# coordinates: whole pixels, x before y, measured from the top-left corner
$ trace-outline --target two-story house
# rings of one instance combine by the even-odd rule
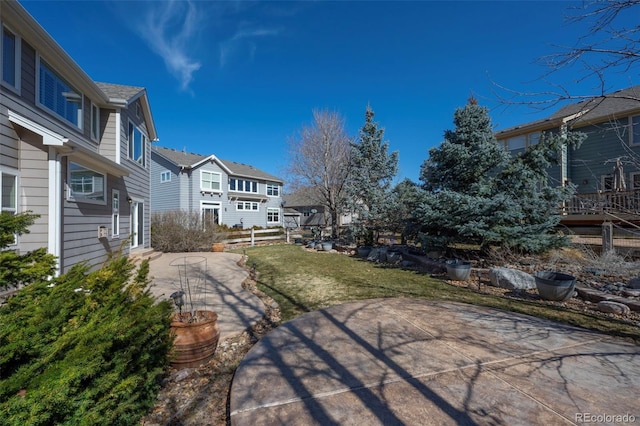
[[[194,212],[200,212],[204,221],[232,227],[250,228],[256,226],[264,228],[283,226],[282,207],[282,192],[283,180],[248,165],[220,159],[213,155],[201,155],[154,146],[151,152],[151,213],[179,210]]]
[[[558,154],[559,164],[549,171],[550,179],[557,185],[571,183],[575,185],[577,194],[568,205],[562,206],[566,215],[563,219],[564,224],[576,223],[593,224],[613,219],[612,213],[626,220],[637,222],[640,211],[640,86],[635,86],[603,96],[596,97],[562,107],[547,118],[498,131],[495,138],[511,153],[518,153],[538,143],[541,132],[554,132],[577,131],[585,133],[587,137],[578,149],[563,148]]]
[[[65,272],[75,263],[84,262],[98,267],[109,254],[123,248],[125,252],[150,245],[149,178],[151,141],[158,139],[145,88],[94,82],[27,12],[20,4],[13,0],[3,1],[0,10],[0,23],[2,28],[0,94],[0,196],[2,212],[12,214],[29,211],[40,215],[28,234],[17,236],[13,245],[8,248],[23,253],[43,246],[58,257],[58,272]]]

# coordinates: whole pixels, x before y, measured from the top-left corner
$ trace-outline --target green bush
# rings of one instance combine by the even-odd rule
[[[167,301],[156,303],[148,288],[148,261],[144,262],[134,276],[134,265],[126,257],[113,257],[99,270],[89,273],[87,265],[77,265],[67,273],[50,281],[37,281],[23,288],[0,309],[0,423],[11,425],[41,425],[58,424],[81,425],[128,425],[137,423],[155,402],[160,378],[168,364],[168,355],[172,342],[169,330],[171,307]]]

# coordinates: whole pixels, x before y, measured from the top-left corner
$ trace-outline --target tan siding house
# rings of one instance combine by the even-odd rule
[[[43,246],[59,258],[58,272],[64,272],[81,261],[98,267],[109,254],[123,248],[125,253],[149,246],[149,214],[150,198],[149,177],[151,142],[157,139],[146,90],[139,87],[94,82],[27,12],[20,4],[13,0],[3,1],[0,10],[0,25],[3,31],[0,47],[3,60],[0,78],[0,195],[2,213],[9,214],[31,211],[40,215],[28,234],[20,236],[11,248],[23,253]]]

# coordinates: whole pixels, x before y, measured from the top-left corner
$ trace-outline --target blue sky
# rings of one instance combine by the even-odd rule
[[[565,19],[580,2],[540,1],[403,2],[363,1],[341,2],[235,1],[22,1],[23,6],[94,80],[147,87],[160,140],[157,145],[204,154],[214,154],[223,159],[249,164],[285,179],[287,142],[306,124],[311,124],[313,108],[335,110],[345,118],[347,131],[355,137],[363,123],[366,105],[370,103],[392,149],[400,153],[398,181],[407,177],[417,182],[421,163],[428,157],[428,150],[442,141],[444,130],[453,128],[452,119],[455,109],[465,104],[471,93],[490,109],[496,130],[544,117],[553,111],[521,106],[505,108],[496,97],[497,84],[527,93],[550,88],[538,78],[546,71],[535,59],[559,50],[557,46],[571,46],[585,31],[585,24],[568,24]],[[575,69],[552,76],[552,82],[586,94],[594,87],[590,82],[576,83]],[[640,82],[637,71],[633,74],[607,76],[607,87],[614,91]]]

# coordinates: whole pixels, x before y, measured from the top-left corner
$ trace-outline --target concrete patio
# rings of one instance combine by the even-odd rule
[[[592,423],[611,424],[640,421],[640,347],[611,337],[533,317],[488,308],[457,303],[407,299],[377,299],[346,304],[306,314],[282,325],[260,340],[250,351],[237,369],[232,386],[230,408],[232,425],[273,425],[277,424],[344,425],[543,424],[547,425]]]

